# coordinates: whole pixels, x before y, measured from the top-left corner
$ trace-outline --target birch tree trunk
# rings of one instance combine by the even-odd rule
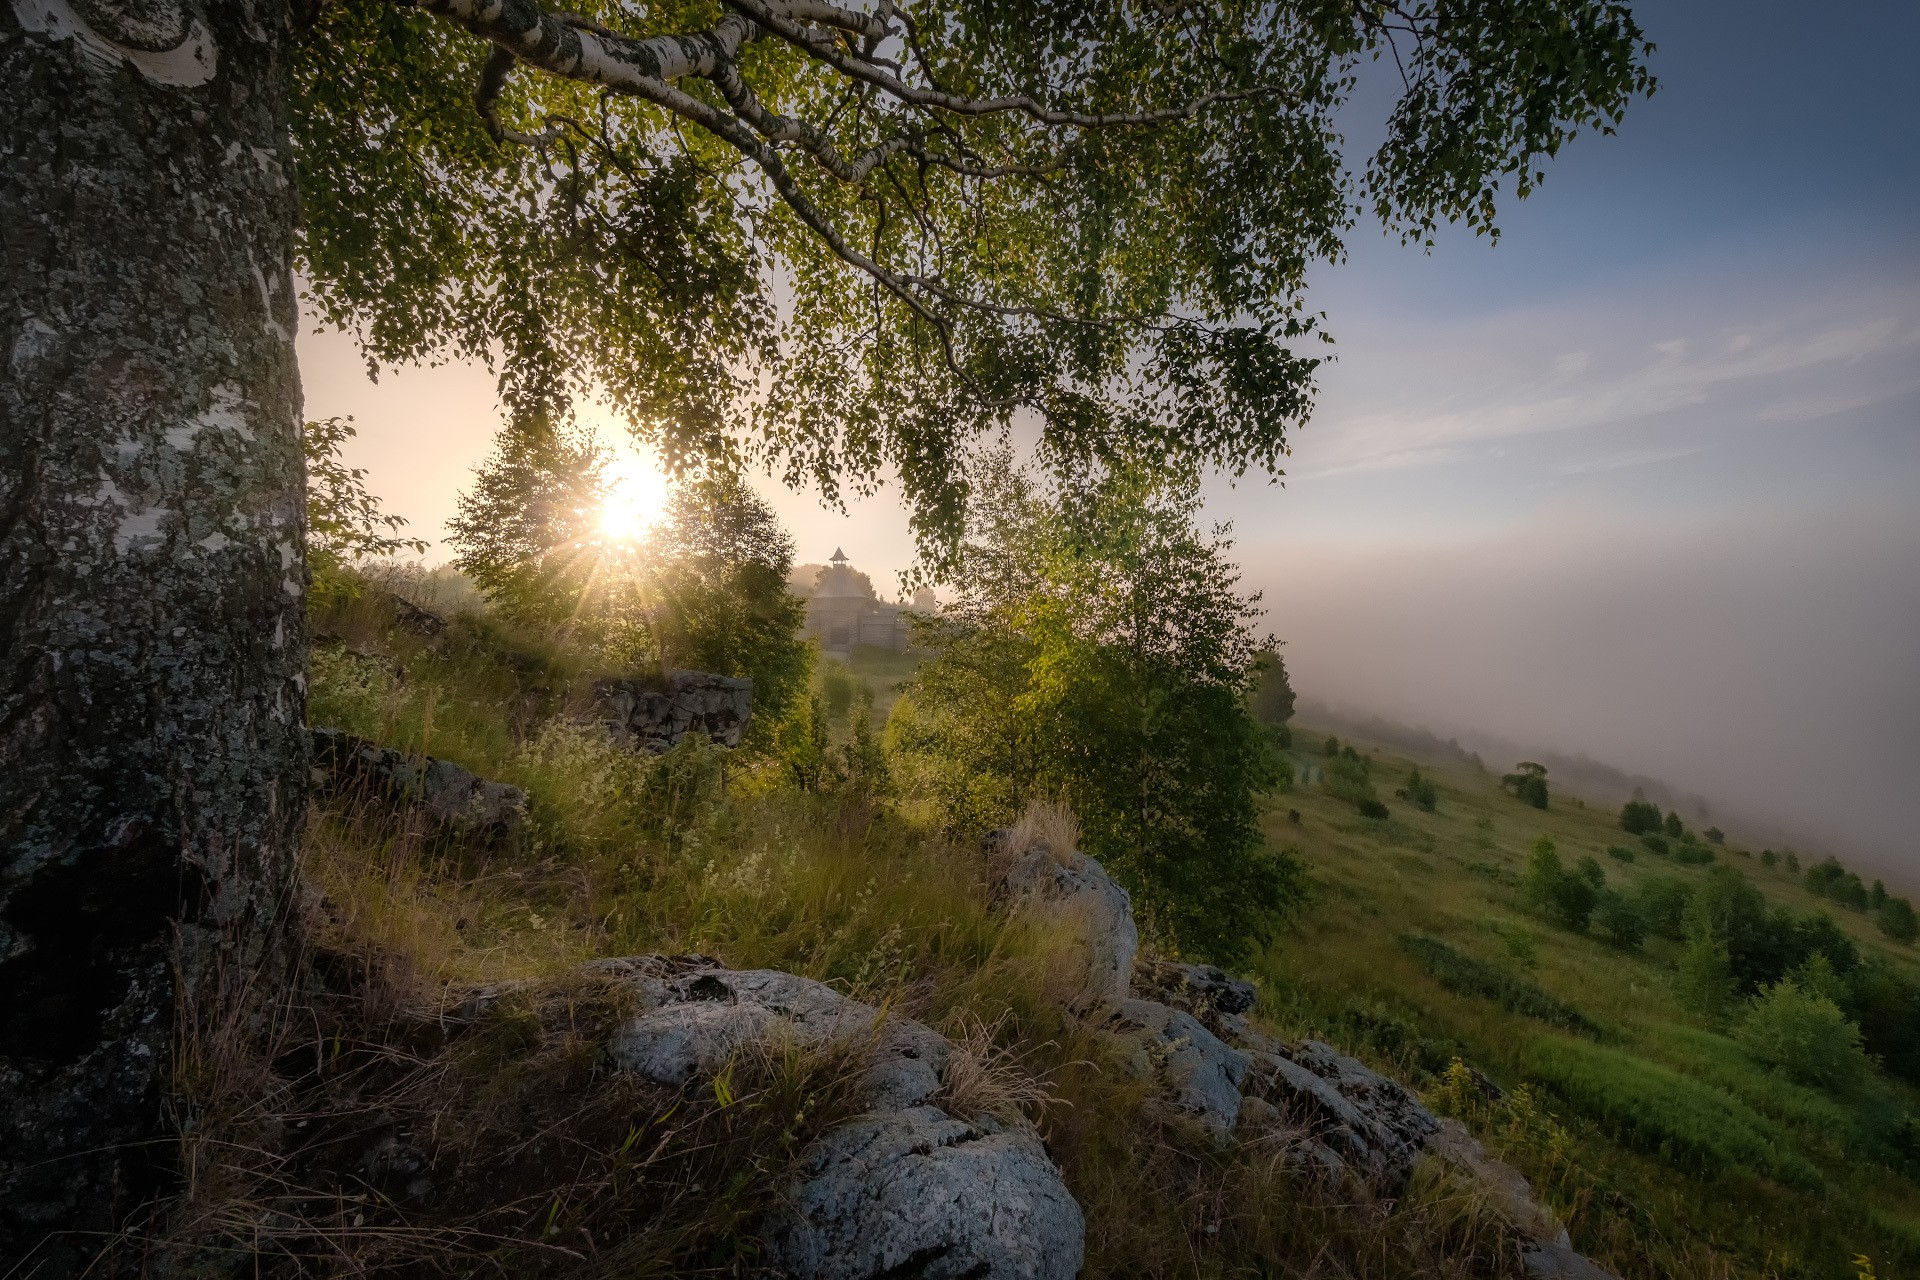
[[[33,1277],[70,1276],[171,1184],[176,1128],[193,1108],[173,1087],[176,1061],[243,1006],[236,994],[278,982],[304,795],[304,517],[291,260],[294,196],[289,145],[286,0],[0,0],[0,1273],[24,1257]]]

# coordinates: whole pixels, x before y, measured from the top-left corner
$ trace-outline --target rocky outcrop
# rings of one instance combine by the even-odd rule
[[[670,750],[691,733],[701,733],[715,743],[737,748],[752,716],[752,679],[727,677],[696,671],[672,671],[656,682],[611,679],[598,681],[594,687],[596,714],[607,725],[614,740],[629,749],[657,754]]]
[[[665,1086],[716,1073],[744,1046],[790,1037],[805,1045],[837,1040],[866,1048],[865,1115],[833,1130],[816,1144],[763,1230],[772,1266],[797,1280],[870,1280],[899,1276],[1072,1280],[1084,1259],[1084,1220],[1037,1136],[1024,1126],[954,1116],[937,1106],[941,1076],[954,1050],[943,1037],[913,1020],[893,1017],[809,979],[771,970],[730,971],[705,957],[642,957],[597,963],[594,970],[631,988],[640,1010],[617,1026],[606,1050],[610,1066]]]
[[[1137,1078],[1154,1079],[1174,1106],[1197,1119],[1218,1138],[1230,1137],[1238,1121],[1242,1099],[1241,1086],[1249,1070],[1249,1057],[1223,1043],[1190,1014],[1155,1001],[1132,998],[1122,1000],[1105,1025],[1125,1047],[1128,1066]]]
[[[1257,991],[1251,983],[1234,977],[1213,965],[1172,961],[1143,955],[1134,963],[1132,977],[1134,990],[1152,992],[1164,1003],[1193,1014],[1217,1032],[1243,1025],[1221,1021],[1252,1011],[1257,1000]]]
[[[1059,855],[1042,842],[1014,857],[999,886],[1011,911],[1031,913],[1047,921],[1051,928],[1071,935],[1082,953],[1077,963],[1085,973],[1083,1007],[1114,1006],[1127,999],[1139,940],[1128,893],[1093,858],[1071,850]],[[988,840],[1007,838],[1005,832],[994,832]]]
[[[322,795],[387,804],[422,819],[436,833],[501,837],[513,833],[526,818],[526,795],[519,787],[488,781],[451,762],[383,747],[338,729],[318,728],[309,730],[314,787]]]
[[[1265,1046],[1250,1052],[1249,1090],[1269,1102],[1339,1158],[1348,1170],[1382,1187],[1394,1190],[1404,1185],[1428,1138],[1439,1130],[1438,1120],[1403,1087],[1317,1040],[1289,1046],[1266,1039]]]

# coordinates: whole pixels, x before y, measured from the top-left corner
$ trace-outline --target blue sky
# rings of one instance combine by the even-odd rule
[[[1312,300],[1339,341],[1314,420],[1297,436],[1286,487],[1212,485],[1213,515],[1234,521],[1248,584],[1261,587],[1303,694],[1454,733],[1482,733],[1606,760],[1708,795],[1729,831],[1826,845],[1920,889],[1920,745],[1920,178],[1920,126],[1909,56],[1920,39],[1920,5],[1667,0],[1635,7],[1657,50],[1658,95],[1632,109],[1618,138],[1583,137],[1557,159],[1537,196],[1506,210],[1500,244],[1449,231],[1430,254],[1358,227],[1348,261],[1318,271]],[[454,367],[365,382],[339,338],[304,344],[310,414],[358,413],[364,434],[354,456],[392,507],[434,537],[495,426],[485,372]],[[840,544],[880,581],[906,564],[905,516],[885,493],[839,516],[798,495],[773,495],[810,560]]]

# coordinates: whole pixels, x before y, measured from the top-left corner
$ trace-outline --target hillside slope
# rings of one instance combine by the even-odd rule
[[[1739,1009],[1717,1020],[1691,1013],[1675,991],[1682,944],[1653,932],[1635,949],[1554,923],[1523,892],[1529,850],[1544,834],[1568,866],[1589,855],[1603,866],[1608,887],[1633,898],[1654,880],[1702,886],[1712,865],[1683,865],[1620,830],[1619,815],[1556,792],[1545,811],[1520,802],[1494,774],[1446,757],[1417,760],[1360,746],[1388,818],[1367,818],[1326,779],[1325,733],[1294,726],[1290,755],[1300,782],[1269,806],[1269,840],[1297,848],[1314,870],[1320,898],[1258,962],[1265,1011],[1286,1030],[1313,1031],[1371,1050],[1444,1097],[1446,1065],[1457,1056],[1510,1092],[1505,1104],[1455,1097],[1493,1146],[1528,1173],[1569,1221],[1576,1245],[1628,1276],[1856,1276],[1859,1254],[1896,1275],[1920,1261],[1920,1190],[1912,1179],[1914,1090],[1880,1072],[1855,1088],[1823,1092],[1763,1067],[1733,1036]],[[1867,916],[1808,893],[1799,875],[1746,849],[1714,848],[1715,863],[1743,874],[1772,904],[1804,917],[1828,916],[1871,964],[1914,984],[1920,975],[1913,949],[1887,942]],[[1416,765],[1439,789],[1433,813],[1394,796]],[[1633,851],[1631,863],[1608,855],[1609,848]]]

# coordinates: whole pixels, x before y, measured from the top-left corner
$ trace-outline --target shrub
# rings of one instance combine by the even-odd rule
[[[1759,1060],[1804,1083],[1834,1090],[1854,1089],[1871,1071],[1871,1063],[1863,1049],[1860,1029],[1845,1017],[1833,1000],[1789,977],[1768,987],[1750,1002],[1735,1031],[1736,1039]]]
[[[1337,757],[1340,753],[1341,746],[1336,736],[1329,735],[1323,747],[1323,755],[1329,758]]]
[[[1401,935],[1398,940],[1402,948],[1445,988],[1456,993],[1490,1000],[1508,1011],[1584,1035],[1598,1035],[1598,1028],[1577,1010],[1529,982],[1461,952],[1436,939],[1418,935]]]
[[[1523,885],[1529,901],[1570,929],[1585,930],[1595,906],[1605,877],[1597,862],[1590,857],[1584,859],[1572,874],[1564,870],[1551,837],[1542,836],[1535,843],[1530,853]]]
[[[1381,820],[1387,819],[1390,815],[1390,811],[1384,803],[1372,797],[1366,797],[1356,801],[1356,807],[1362,816],[1370,819]]]
[[[1649,932],[1677,941],[1684,936],[1684,912],[1693,892],[1687,881],[1671,876],[1656,876],[1643,881],[1636,890],[1636,907]]]
[[[1620,1050],[1550,1035],[1532,1045],[1526,1057],[1527,1071],[1574,1110],[1590,1118],[1625,1145],[1666,1156],[1682,1167],[1707,1175],[1729,1168],[1749,1168],[1796,1186],[1818,1186],[1820,1174],[1793,1149],[1785,1132],[1750,1108],[1716,1088]]]
[[[1635,800],[1623,805],[1619,821],[1621,829],[1629,834],[1640,835],[1657,832],[1661,826],[1661,814],[1658,806],[1647,802]]]
[[[1776,854],[1770,849],[1766,849],[1761,852],[1760,858],[1764,867],[1771,869],[1776,865],[1778,859]]]
[[[1715,862],[1716,858],[1714,851],[1706,846],[1689,841],[1683,841],[1673,848],[1672,855],[1674,861],[1682,865],[1706,865]]]
[[[1679,840],[1685,833],[1685,827],[1676,810],[1669,810],[1665,817],[1663,825],[1665,834],[1669,837]]]
[[[1424,777],[1416,765],[1412,770],[1406,786],[1397,792],[1398,797],[1428,812],[1432,812],[1436,810],[1438,794],[1436,785],[1428,778]]]
[[[1892,940],[1909,946],[1920,938],[1920,919],[1910,901],[1903,897],[1889,897],[1876,914],[1876,923],[1883,934]]]
[[[1543,810],[1549,807],[1549,792],[1546,780],[1547,770],[1545,766],[1532,761],[1521,761],[1516,766],[1515,772],[1505,775],[1502,780],[1502,787],[1510,790],[1523,802]]]
[[[1725,833],[1716,826],[1710,826],[1703,834],[1706,841],[1711,844],[1720,845],[1725,843]]]
[[[1633,863],[1637,857],[1631,848],[1617,846],[1608,846],[1607,855],[1624,863]]]
[[[1638,948],[1645,939],[1646,923],[1635,903],[1624,894],[1612,889],[1601,892],[1592,923],[1611,943],[1629,949]]]
[[[1670,855],[1670,847],[1664,836],[1656,833],[1647,833],[1641,837],[1642,845],[1650,852],[1664,857]]]
[[[1676,979],[1676,991],[1683,1003],[1694,1012],[1710,1019],[1721,1017],[1726,1011],[1737,993],[1724,925],[1715,915],[1713,899],[1706,893],[1698,893],[1690,899],[1685,910],[1683,925],[1685,944]]]

